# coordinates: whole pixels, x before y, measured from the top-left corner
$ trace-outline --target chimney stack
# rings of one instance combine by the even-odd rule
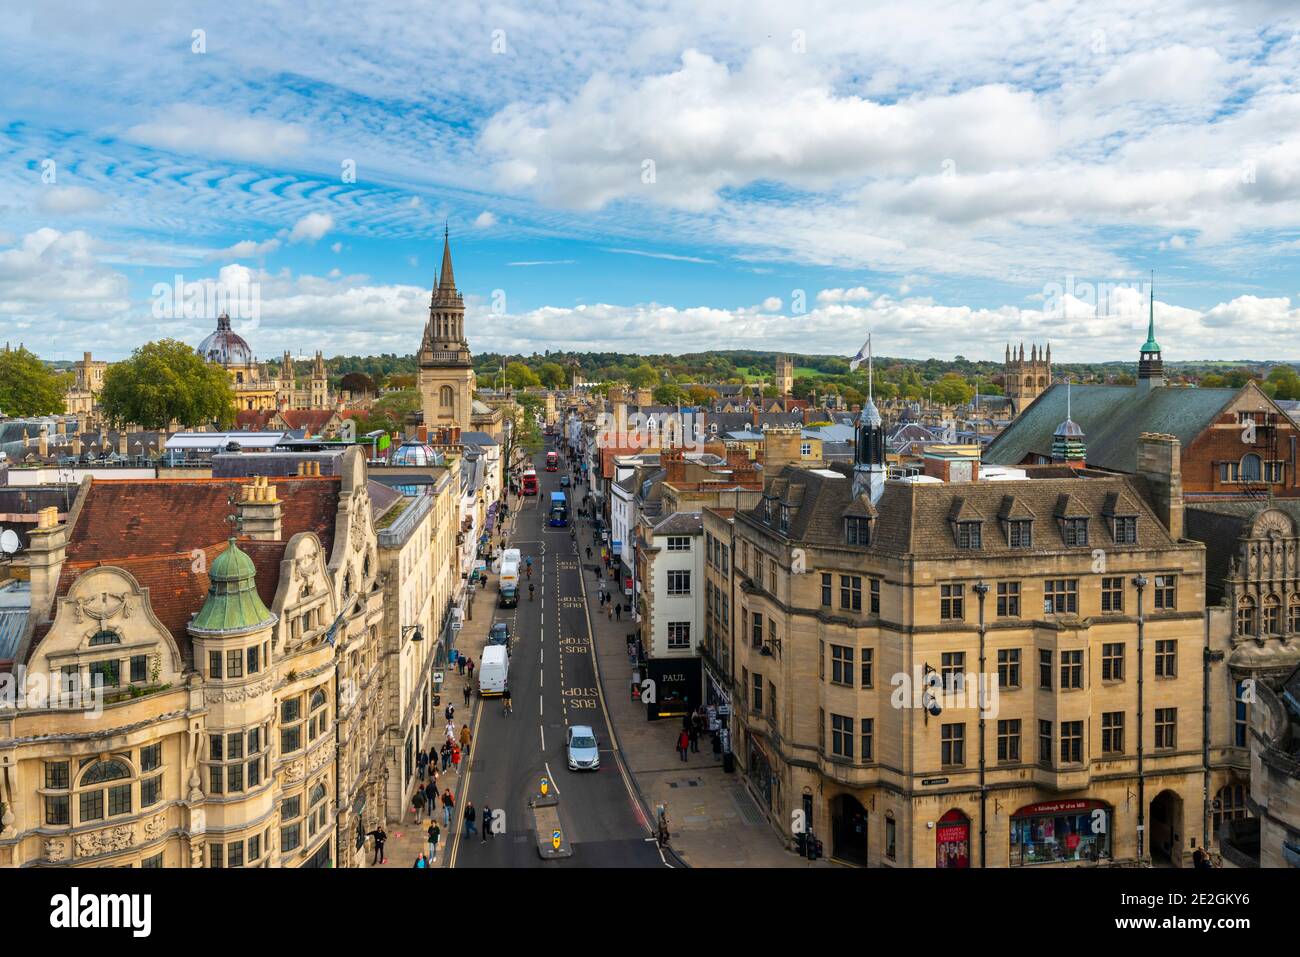
[[[43,425],[40,430],[38,438],[38,449],[39,455],[43,458],[49,455],[49,444],[48,427]]]
[[[1138,442],[1137,474],[1145,479],[1152,491],[1154,509],[1173,539],[1178,540],[1184,538],[1184,506],[1181,473],[1181,452],[1179,439],[1173,435],[1157,433],[1141,433]]]
[[[29,531],[29,544],[26,552],[29,568],[31,588],[31,607],[39,620],[52,618],[52,605],[65,558],[68,527],[58,522],[58,508],[51,506],[39,510],[37,527]]]
[[[239,515],[244,533],[254,540],[269,541],[279,541],[282,533],[282,505],[276,494],[276,487],[271,484],[266,476],[253,476],[252,484],[242,486],[241,496],[238,502]]]

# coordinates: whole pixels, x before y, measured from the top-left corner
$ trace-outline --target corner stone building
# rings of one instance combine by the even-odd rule
[[[31,673],[58,675],[68,689],[103,679],[103,714],[94,715],[55,699],[42,707],[0,707],[0,866],[229,867],[358,866],[363,860],[361,816],[383,808],[379,633],[384,611],[369,493],[361,453],[345,452],[339,476],[84,482],[63,526],[50,508],[31,535],[32,608],[16,661]],[[230,517],[236,515],[243,534],[236,542]]]
[[[786,467],[770,481],[761,504],[734,514],[732,648],[709,657],[725,663],[734,717],[733,751],[749,785],[775,828],[790,839],[799,812],[830,855],[858,865],[895,867],[1048,865],[1141,858],[1184,864],[1204,839],[1199,820],[1206,788],[1219,782],[1204,764],[1202,656],[1206,645],[1203,545],[1171,536],[1166,516],[1136,480],[1058,467],[1039,470],[1042,477],[965,483],[888,481],[876,503],[856,489],[847,466],[811,470]],[[983,719],[976,697],[982,677],[991,685]],[[926,696],[930,672],[945,685]]]

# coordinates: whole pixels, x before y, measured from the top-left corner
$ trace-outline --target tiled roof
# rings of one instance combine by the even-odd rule
[[[700,533],[703,528],[702,512],[676,512],[663,519],[653,527],[653,534],[657,536],[670,535],[687,535]]]
[[[320,409],[286,409],[279,412],[280,418],[290,430],[305,430],[313,434],[317,434],[324,430],[337,413],[332,410]]]
[[[1211,423],[1241,390],[1170,387],[1159,387],[1147,390],[1136,387],[1097,385],[1074,385],[1070,391],[1070,416],[1085,432],[1088,464],[1117,472],[1135,473],[1139,435],[1144,432],[1175,434],[1184,448]],[[1034,454],[1050,457],[1054,432],[1066,418],[1067,388],[1060,384],[1049,387],[989,445],[983,456],[986,463],[1002,465],[1018,465]]]

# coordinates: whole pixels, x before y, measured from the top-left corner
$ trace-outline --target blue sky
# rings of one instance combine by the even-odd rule
[[[75,4],[52,0],[0,22],[0,55],[9,67],[0,127],[0,335],[52,358],[119,357],[162,334],[197,343],[216,319],[162,307],[157,286],[181,281],[258,294],[236,323],[259,355],[411,352],[417,347],[447,223],[475,351],[578,349],[653,352],[745,347],[851,354],[870,331],[884,355],[1000,357],[1005,341],[1051,341],[1058,361],[1131,358],[1144,337],[1149,271],[1156,270],[1156,314],[1166,358],[1300,358],[1300,45],[1297,16],[1284,3],[1118,2],[870,3],[687,2],[526,4],[328,3],[193,4],[183,11],[159,0]]]

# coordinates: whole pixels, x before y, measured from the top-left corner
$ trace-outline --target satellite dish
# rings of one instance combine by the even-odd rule
[[[0,535],[0,553],[7,555],[15,554],[19,549],[20,545],[20,540],[16,532],[10,529],[5,529]]]

